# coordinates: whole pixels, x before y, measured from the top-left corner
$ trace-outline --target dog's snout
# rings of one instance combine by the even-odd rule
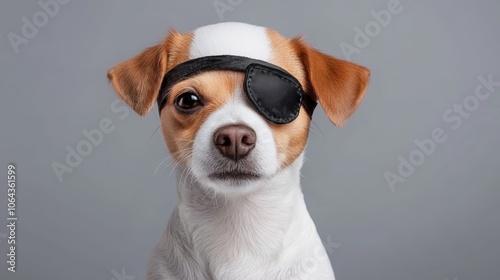
[[[248,155],[251,150],[255,147],[256,139],[256,135],[254,130],[247,126],[243,125],[228,125],[218,129],[214,135],[214,143],[215,145],[222,155],[233,160],[237,161],[242,158]]]

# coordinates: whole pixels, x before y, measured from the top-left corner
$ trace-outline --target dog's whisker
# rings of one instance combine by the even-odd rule
[[[301,177],[308,181],[310,181],[312,180],[302,174],[300,173],[299,172],[300,177]]]
[[[190,183],[188,184],[192,185],[194,180],[195,180],[195,178],[193,174],[195,173],[192,172],[192,168],[190,167],[188,167],[188,169],[191,175],[190,178]]]
[[[210,192],[207,188],[206,191],[206,193],[202,199],[202,201],[204,201],[206,197],[207,197]]]
[[[214,190],[213,189],[213,194],[211,199],[210,202],[211,205],[213,200],[214,201],[216,206],[216,209],[219,209],[216,195],[217,195],[216,191]]]
[[[189,171],[188,173],[189,168],[185,168],[187,169],[184,169],[185,176],[184,177],[184,181],[183,185],[186,185],[187,180],[189,175]]]
[[[181,146],[181,149],[179,151],[173,152],[169,155],[168,159],[174,159],[175,156],[179,156],[181,160],[186,159],[181,156],[183,156],[182,153],[186,153],[187,151],[187,155],[192,155],[192,147],[186,148],[182,148]]]
[[[179,181],[182,184],[180,185],[185,185],[185,183],[187,179],[188,174],[187,170],[188,170],[187,168],[183,170],[180,176]],[[182,183],[183,177],[184,175],[184,183]]]
[[[163,163],[164,163],[168,160],[173,159],[173,155],[169,155],[171,156],[166,157],[157,167],[154,172],[154,174],[155,176],[157,172]],[[175,168],[180,162],[181,161],[177,162],[175,166],[174,166],[172,170],[169,174],[169,176],[170,176]],[[170,163],[166,165],[167,168],[170,164],[172,163]],[[178,151],[181,152],[186,152],[184,151]]]
[[[309,128],[309,132],[316,137],[317,137],[317,135],[311,128],[310,126]]]
[[[179,161],[176,162],[169,174],[168,177],[170,177],[175,169],[181,162],[183,160],[192,156],[192,151],[191,149],[187,149],[183,151],[187,153],[183,156],[182,154],[180,157]]]
[[[211,206],[215,195],[215,191],[212,190],[212,196],[209,203]]]
[[[148,141],[149,144],[151,140],[154,135],[158,130],[161,126],[162,125],[158,125],[158,126],[154,131],[150,137]]]
[[[154,172],[154,174],[155,176],[158,170],[164,162],[168,160],[170,157],[166,157],[156,168]]]
[[[193,173],[192,169],[189,165],[187,168],[189,177],[188,177],[190,181],[190,184],[188,185],[192,185],[193,180],[195,179]],[[186,180],[187,182],[187,179]]]
[[[311,120],[311,121],[318,129],[323,137],[324,137],[324,134],[320,127],[316,124],[317,123],[313,121],[315,120]]]
[[[181,162],[178,162],[172,167],[171,172],[170,170],[168,177],[167,175],[168,179],[172,174],[176,168],[180,163]]]

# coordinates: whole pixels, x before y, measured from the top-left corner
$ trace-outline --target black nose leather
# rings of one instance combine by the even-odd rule
[[[222,155],[235,161],[237,161],[243,158],[249,154],[251,150],[255,147],[256,139],[256,135],[254,130],[247,126],[238,124],[239,125],[229,125],[219,128],[214,134],[214,143],[216,147]]]

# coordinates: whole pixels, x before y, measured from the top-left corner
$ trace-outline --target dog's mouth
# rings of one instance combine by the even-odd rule
[[[262,177],[260,174],[252,172],[241,171],[237,170],[231,170],[233,171],[218,172],[210,174],[209,177],[210,178],[214,180],[231,180],[236,181],[255,180],[259,179]]]

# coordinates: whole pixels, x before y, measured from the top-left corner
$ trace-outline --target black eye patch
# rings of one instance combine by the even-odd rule
[[[283,124],[291,122],[298,117],[301,105],[311,118],[317,103],[304,92],[298,80],[285,70],[277,66],[264,61],[257,60],[245,57],[235,56],[223,55],[221,56],[208,56],[187,61],[178,65],[169,71],[164,77],[157,100],[159,111],[165,106],[168,94],[173,85],[187,78],[205,71],[220,70],[228,70],[232,71],[245,72],[244,91],[258,113],[270,121],[277,124]]]

